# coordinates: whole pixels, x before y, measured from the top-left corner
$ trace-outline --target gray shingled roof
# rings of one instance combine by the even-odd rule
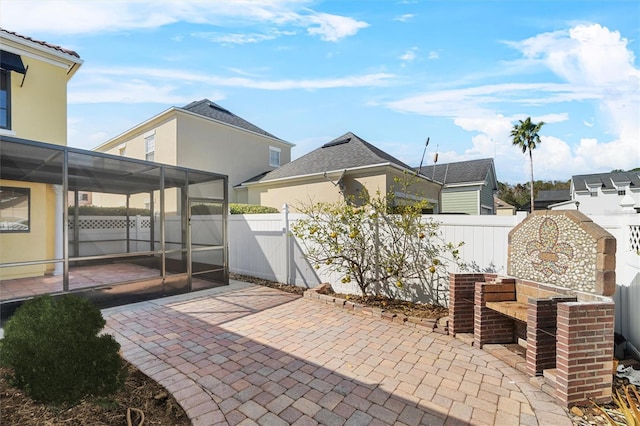
[[[572,176],[572,181],[576,191],[588,191],[588,185],[598,185],[604,190],[613,190],[617,189],[615,183],[630,182],[631,188],[640,188],[640,172],[636,171],[631,172],[620,172],[580,175],[576,175]]]
[[[486,179],[490,169],[493,164],[493,159],[490,158],[486,159],[482,159],[433,165],[420,168],[420,173],[426,176],[444,184],[457,184],[475,182],[482,182]]]
[[[199,101],[195,101],[181,108],[181,109],[225,123],[276,139],[281,139],[271,134],[238,116],[217,104],[207,99],[204,99]]]
[[[411,167],[353,134],[348,132],[317,149],[266,174],[260,181],[267,181],[275,179],[289,178],[299,176],[347,169],[391,163],[411,171]]]
[[[558,190],[542,190],[538,191],[537,196],[535,199],[535,202],[550,202],[548,201],[554,202],[558,202],[571,200],[570,189],[562,189]]]

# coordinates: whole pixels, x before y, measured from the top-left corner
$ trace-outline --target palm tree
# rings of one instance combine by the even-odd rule
[[[541,142],[538,133],[545,122],[533,123],[530,116],[525,121],[519,120],[519,124],[515,124],[510,134],[512,138],[513,145],[517,145],[521,149],[523,154],[528,151],[530,160],[531,179],[530,186],[530,194],[531,212],[534,212],[534,189],[533,166],[532,152]]]

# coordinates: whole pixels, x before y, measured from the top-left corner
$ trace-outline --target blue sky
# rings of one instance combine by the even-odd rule
[[[0,25],[5,29],[78,51],[84,63],[69,85],[68,125],[70,146],[90,149],[169,108],[208,98],[278,137],[294,144],[294,159],[349,131],[413,166],[419,165],[427,136],[430,140],[424,164],[430,165],[437,150],[440,163],[494,157],[499,181],[514,183],[529,181],[528,157],[510,144],[509,133],[515,121],[529,117],[547,122],[540,132],[542,143],[534,152],[535,179],[569,180],[571,175],[640,167],[640,1],[631,0],[466,1],[462,0],[402,1],[213,0],[209,1],[37,1],[0,0]]]

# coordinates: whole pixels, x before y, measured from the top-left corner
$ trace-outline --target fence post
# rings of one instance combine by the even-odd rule
[[[374,232],[374,261],[375,283],[375,294],[377,297],[380,293],[381,284],[380,281],[380,259],[379,254],[380,249],[379,238],[379,225],[377,213],[373,208],[369,213],[370,218],[373,222]]]
[[[289,212],[289,208],[287,203],[284,203],[282,207],[282,216],[283,226],[282,231],[284,235],[285,249],[285,276],[286,284],[291,284],[291,262],[290,255],[291,257],[290,241]]]

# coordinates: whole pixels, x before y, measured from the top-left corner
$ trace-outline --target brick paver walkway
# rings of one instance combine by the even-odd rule
[[[284,425],[288,424],[361,425],[391,424],[412,425],[496,424],[501,425],[571,425],[566,412],[547,395],[531,386],[524,375],[486,352],[469,346],[454,338],[348,312],[268,288],[233,281],[228,287],[103,310],[109,332],[121,343],[124,357],[168,389],[184,408],[194,425],[237,424]]]

